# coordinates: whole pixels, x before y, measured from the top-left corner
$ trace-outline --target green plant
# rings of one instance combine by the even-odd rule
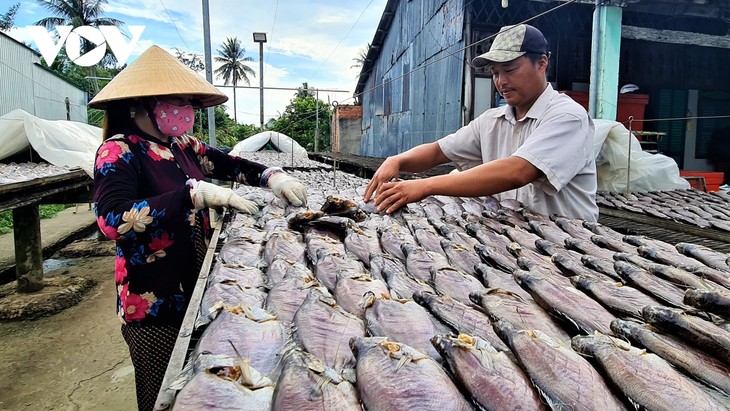
[[[70,205],[39,205],[39,214],[41,219],[45,219],[54,217],[56,215],[61,211],[72,206]],[[0,212],[0,234],[6,234],[12,232],[13,228],[12,212],[13,211],[9,210],[4,211]]]

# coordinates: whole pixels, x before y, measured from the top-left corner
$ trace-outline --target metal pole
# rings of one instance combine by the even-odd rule
[[[599,86],[600,70],[598,63],[601,31],[600,28],[600,16],[602,7],[600,0],[596,0],[593,16],[591,47],[590,78],[589,83],[589,107],[588,112],[590,117],[595,119],[597,112],[597,102]]]
[[[319,132],[319,114],[318,103],[319,99],[318,98],[318,94],[319,90],[317,88],[316,93],[316,99],[315,103],[316,111],[316,126],[315,130],[314,147],[314,151],[318,153]]]
[[[206,78],[209,83],[213,84],[213,76],[212,61],[210,39],[209,3],[208,0],[202,0],[203,16],[204,44]],[[209,107],[207,110],[208,116],[209,142],[211,146],[216,146],[215,125],[215,111],[213,107]]]
[[[264,91],[263,87],[264,83],[263,58],[263,42],[259,42],[259,53],[260,89],[260,127],[262,132],[264,128]]]
[[[629,116],[628,141],[628,145],[627,168],[627,182],[626,193],[629,194],[630,192],[630,179],[631,163],[630,165],[631,157],[632,135],[632,125],[634,118],[633,116]]]

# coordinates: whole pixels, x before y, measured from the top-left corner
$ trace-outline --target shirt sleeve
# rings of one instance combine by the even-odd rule
[[[477,120],[473,121],[457,130],[457,131],[438,140],[439,146],[444,154],[460,171],[472,168],[482,163],[480,144],[480,135],[478,123],[479,117]]]
[[[94,169],[94,193],[95,211],[99,228],[111,240],[130,238],[144,232],[176,226],[189,217],[193,206],[189,188],[184,185],[175,190],[147,198],[138,198],[138,188],[140,184],[139,164],[125,141],[115,139],[104,142],[97,151]]]
[[[236,182],[252,186],[258,186],[262,173],[268,166],[239,157],[230,155],[191,136],[185,136],[183,143],[191,147],[198,157],[203,172],[206,177],[223,180]]]
[[[587,116],[582,117],[572,113],[563,113],[543,122],[535,128],[522,145],[512,155],[525,159],[544,173],[547,180],[542,188],[549,194],[553,194],[564,187],[583,169],[593,156],[593,128],[592,123]]]

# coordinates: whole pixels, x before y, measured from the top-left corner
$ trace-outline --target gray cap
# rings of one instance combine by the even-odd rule
[[[546,40],[542,33],[535,27],[525,24],[509,26],[502,27],[492,43],[489,51],[476,57],[472,61],[472,65],[476,67],[482,67],[494,62],[501,63],[511,61],[520,57],[528,53],[535,54],[548,54],[548,45]]]

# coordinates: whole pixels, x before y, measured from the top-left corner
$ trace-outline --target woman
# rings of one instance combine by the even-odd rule
[[[100,229],[109,238],[116,241],[116,260],[115,275],[118,294],[117,311],[134,366],[138,409],[152,410],[211,236],[207,207],[230,207],[244,213],[255,213],[258,209],[255,203],[241,198],[231,190],[205,182],[204,177],[268,187],[281,199],[294,205],[306,205],[306,188],[279,168],[267,168],[263,165],[226,154],[185,133],[193,126],[195,108],[204,108],[224,103],[227,97],[161,48],[152,46],[118,75],[89,103],[90,107],[106,110],[103,128],[103,143],[97,152],[94,170],[94,203]]]

